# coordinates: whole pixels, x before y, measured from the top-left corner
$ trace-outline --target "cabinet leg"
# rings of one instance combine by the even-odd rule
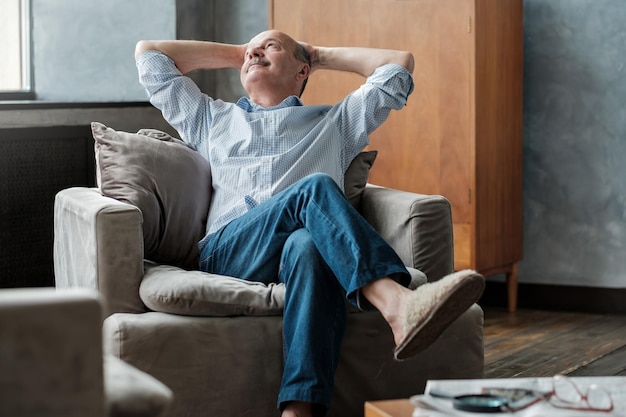
[[[518,264],[514,263],[511,268],[510,272],[506,273],[506,280],[508,300],[508,312],[515,312],[517,308],[518,286]]]

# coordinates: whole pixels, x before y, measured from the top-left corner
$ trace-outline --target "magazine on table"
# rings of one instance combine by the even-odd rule
[[[488,379],[474,380],[428,380],[424,395],[411,396],[410,400],[415,409],[412,417],[439,417],[448,416],[468,417],[495,416],[503,414],[525,417],[552,416],[561,417],[626,417],[626,377],[582,377],[572,378],[557,376],[553,378]]]

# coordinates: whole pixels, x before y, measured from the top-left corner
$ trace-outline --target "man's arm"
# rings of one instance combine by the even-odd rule
[[[179,40],[167,40],[165,41],[141,41],[137,43],[135,54],[136,59],[142,53],[149,50],[156,50],[162,52],[173,60],[179,70],[184,74],[197,69],[242,68],[246,45],[235,45],[203,41]]]
[[[379,67],[386,64],[397,64],[402,66],[412,73],[414,69],[414,60],[413,56],[410,52],[394,50],[356,47],[318,47],[302,43],[311,56],[311,62],[312,70],[326,69],[353,72],[368,77]]]

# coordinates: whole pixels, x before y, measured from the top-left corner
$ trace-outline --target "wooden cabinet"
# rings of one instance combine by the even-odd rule
[[[270,0],[270,25],[303,41],[324,46],[361,46],[409,50],[414,54],[416,63],[414,73],[415,89],[405,109],[392,113],[388,121],[372,135],[370,148],[379,150],[379,154],[370,176],[370,182],[410,191],[445,195],[452,204],[455,239],[455,269],[474,268],[487,276],[502,273],[507,274],[509,310],[516,309],[517,263],[522,258],[522,96],[523,66],[523,5],[521,0]],[[319,71],[312,75],[303,99],[308,104],[337,102],[364,81],[358,75],[333,71]]]

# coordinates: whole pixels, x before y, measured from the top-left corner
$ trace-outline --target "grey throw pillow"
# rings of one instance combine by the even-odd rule
[[[115,130],[95,121],[91,126],[94,139],[98,185],[103,195],[135,205],[141,210],[143,217],[144,257],[156,262],[179,266],[186,269],[197,269],[199,255],[197,243],[204,235],[211,194],[211,176],[209,164],[200,154],[189,148],[181,141],[159,131],[147,130],[130,133]]]

